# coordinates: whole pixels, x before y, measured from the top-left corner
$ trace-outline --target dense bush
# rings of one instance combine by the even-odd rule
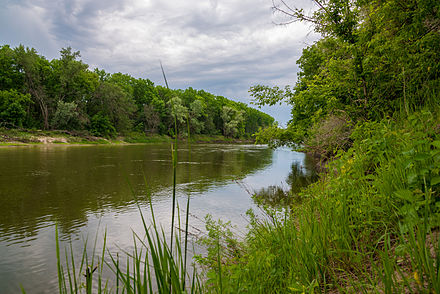
[[[26,111],[31,101],[29,94],[22,94],[14,90],[5,90],[0,92],[0,122],[5,122],[7,127],[22,127],[24,121],[26,117]]]
[[[114,126],[112,124],[109,118],[101,113],[98,113],[92,117],[90,130],[92,134],[96,136],[100,136],[108,138],[112,138],[116,136],[116,130]]]

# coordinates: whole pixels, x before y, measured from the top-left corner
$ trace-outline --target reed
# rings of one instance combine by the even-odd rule
[[[148,225],[144,216],[141,206],[135,196],[134,190],[130,187],[141,218],[145,236],[143,238],[133,232],[134,253],[126,253],[126,264],[124,268],[120,262],[119,254],[113,255],[106,248],[106,234],[104,234],[104,242],[101,254],[98,258],[99,262],[95,263],[95,252],[98,236],[96,234],[90,266],[87,250],[87,239],[84,245],[84,249],[81,259],[81,264],[77,270],[72,248],[70,246],[70,255],[66,254],[66,263],[64,268],[60,251],[58,231],[56,228],[56,247],[59,293],[66,293],[151,293],[202,293],[202,286],[196,269],[193,265],[193,272],[189,275],[187,262],[190,195],[188,195],[186,206],[184,235],[175,233],[176,207],[179,212],[176,191],[177,181],[176,183],[178,156],[177,122],[175,117],[175,140],[171,147],[173,180],[170,236],[168,240],[164,231],[156,221],[154,210],[151,199],[151,191],[145,178],[146,194],[150,209],[152,225]],[[113,286],[109,285],[110,281],[103,279],[104,264],[114,273]],[[190,144],[189,129],[188,124],[188,144]],[[177,217],[180,228],[180,212]],[[95,279],[97,284],[93,287]]]

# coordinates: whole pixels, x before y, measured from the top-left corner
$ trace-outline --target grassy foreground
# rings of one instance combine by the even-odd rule
[[[294,204],[278,209],[266,207],[267,218],[258,218],[250,211],[250,228],[245,240],[238,242],[223,225],[214,222],[210,223],[211,236],[204,241],[210,246],[208,255],[200,258],[207,270],[207,292],[242,293],[440,293],[440,245],[439,241],[440,183],[440,118],[438,110],[422,110],[400,119],[385,119],[380,122],[367,122],[356,127],[352,135],[353,147],[346,152],[340,152],[336,159],[329,164],[327,173],[321,175],[321,179],[298,194],[292,195]]]

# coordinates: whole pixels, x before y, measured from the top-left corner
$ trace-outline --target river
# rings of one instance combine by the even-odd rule
[[[19,147],[0,147],[0,293],[19,293],[21,285],[28,293],[56,293],[58,286],[56,260],[55,226],[57,225],[62,248],[72,245],[75,255],[80,256],[87,238],[87,249],[91,250],[97,233],[97,248],[102,247],[103,231],[107,231],[107,248],[112,251],[133,250],[133,231],[142,233],[142,224],[136,204],[138,202],[145,215],[149,215],[149,203],[146,196],[150,189],[155,215],[165,231],[169,231],[171,221],[172,169],[170,144],[75,146],[59,145],[55,144]],[[179,146],[177,173],[177,198],[181,207],[185,207],[187,197],[191,197],[191,229],[195,235],[203,228],[203,217],[209,213],[216,219],[231,221],[239,235],[244,233],[247,224],[245,214],[249,208],[257,209],[250,194],[272,185],[279,185],[287,189],[290,184],[299,185],[300,181],[291,178],[308,174],[312,166],[304,154],[281,148],[273,150],[266,147],[253,145],[198,144]]]

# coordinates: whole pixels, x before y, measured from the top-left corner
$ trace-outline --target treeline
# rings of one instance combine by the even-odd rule
[[[251,89],[256,105],[273,104],[284,101],[292,105],[292,117],[287,129],[270,128],[258,135],[261,141],[269,141],[274,144],[287,144],[306,145],[320,152],[328,152],[337,147],[349,146],[347,128],[361,121],[375,121],[400,113],[407,115],[416,108],[438,103],[440,92],[440,2],[435,0],[343,1],[331,0],[327,1],[314,1],[317,8],[314,13],[307,15],[300,9],[295,9],[286,1],[274,6],[274,10],[290,18],[311,23],[323,37],[319,41],[303,50],[301,58],[297,61],[300,71],[296,85],[283,88],[258,85]]]
[[[0,122],[3,126],[12,127],[82,131],[98,136],[110,137],[135,131],[150,134],[164,134],[174,136],[176,131],[180,134],[189,132],[193,134],[222,135],[230,137],[248,137],[260,128],[272,125],[274,120],[271,116],[238,102],[200,90],[189,88],[185,90],[172,90],[155,84],[148,79],[134,78],[127,74],[117,73],[111,74],[99,69],[89,70],[88,65],[79,60],[81,52],[66,48],[61,49],[61,58],[49,61],[32,48],[26,48],[21,45],[15,48],[5,45],[0,48]]]

